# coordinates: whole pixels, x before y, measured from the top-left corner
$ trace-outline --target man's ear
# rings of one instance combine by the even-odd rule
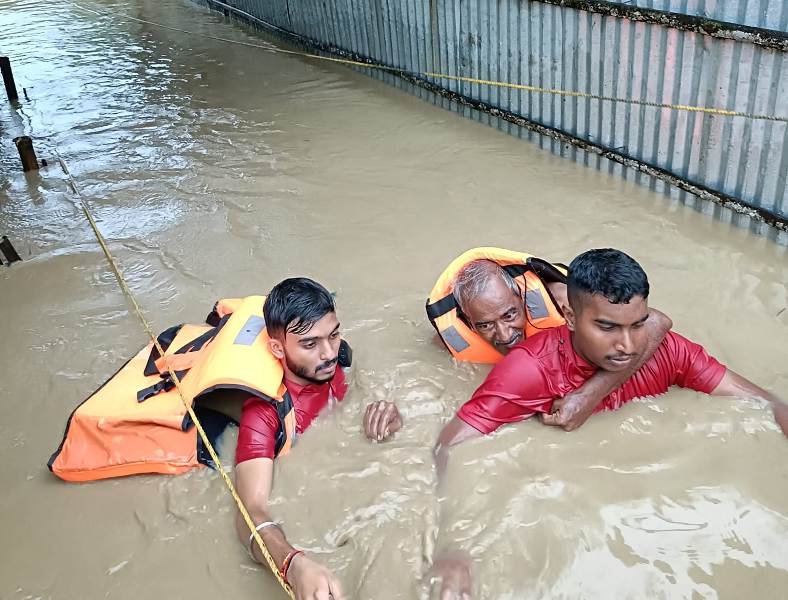
[[[561,309],[565,318],[568,329],[573,332],[576,330],[576,315],[573,309],[568,304],[562,304]]]
[[[282,361],[285,357],[284,346],[283,342],[278,339],[273,337],[269,337],[268,343],[270,352],[278,359]]]

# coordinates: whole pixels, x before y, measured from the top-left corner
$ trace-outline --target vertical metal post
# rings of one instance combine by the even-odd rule
[[[7,236],[3,235],[0,244],[0,250],[7,260],[9,265],[15,262],[22,260],[10,241]]]
[[[9,101],[18,101],[18,95],[10,63],[10,59],[4,56],[0,56],[0,71],[2,72],[2,76],[6,91]]]
[[[33,146],[31,137],[25,136],[13,138],[20,156],[24,172],[40,169],[37,159]]]

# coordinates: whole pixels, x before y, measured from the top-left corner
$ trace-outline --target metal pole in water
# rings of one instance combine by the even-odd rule
[[[8,262],[8,266],[15,262],[22,260],[10,241],[7,236],[3,235],[0,244],[0,250],[5,257]]]
[[[13,139],[19,153],[24,172],[40,169],[35,152],[33,147],[32,140],[29,136],[21,136]]]
[[[9,101],[18,101],[18,95],[10,63],[10,59],[4,56],[0,56],[0,71],[2,72],[2,76],[6,91]]]

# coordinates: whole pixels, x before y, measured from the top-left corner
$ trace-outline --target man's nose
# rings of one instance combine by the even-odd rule
[[[624,329],[619,336],[616,344],[615,349],[618,353],[623,354],[633,354],[634,346],[632,336],[629,330]]]
[[[334,358],[334,354],[329,340],[324,340],[319,344],[320,354],[320,359],[324,361],[329,360]]]
[[[497,342],[505,342],[509,341],[510,337],[510,333],[511,327],[507,324],[500,321],[495,322],[495,336]]]

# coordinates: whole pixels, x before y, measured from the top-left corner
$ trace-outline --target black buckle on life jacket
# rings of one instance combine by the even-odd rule
[[[137,399],[138,403],[145,401],[145,400],[162,392],[171,390],[176,385],[169,375],[168,373],[167,376],[162,378],[160,381],[152,385],[137,392]]]
[[[170,373],[168,372],[161,375],[161,380],[154,384],[137,392],[137,401],[142,402],[162,392],[169,391],[175,387],[175,383]],[[176,371],[175,374],[180,381],[188,371],[186,370],[182,370],[180,371]]]

